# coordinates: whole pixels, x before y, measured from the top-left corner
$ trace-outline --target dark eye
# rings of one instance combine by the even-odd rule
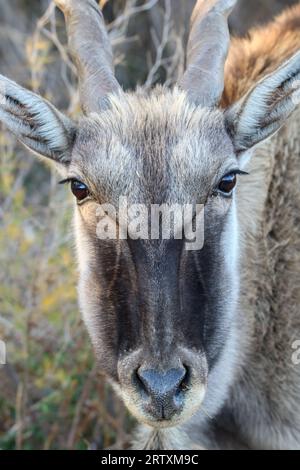
[[[230,195],[235,187],[236,185],[237,179],[236,174],[227,174],[229,175],[225,175],[220,182],[218,187],[218,191],[226,195]]]
[[[71,183],[71,188],[72,192],[77,199],[77,200],[81,201],[85,199],[89,195],[89,191],[86,185],[81,182],[76,180],[72,180]]]

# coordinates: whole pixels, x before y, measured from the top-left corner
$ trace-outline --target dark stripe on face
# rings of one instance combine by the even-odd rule
[[[97,240],[95,263],[93,269],[94,282],[98,282],[101,287],[95,302],[98,336],[102,344],[103,357],[113,355],[117,360],[130,350],[143,349],[144,354],[166,363],[172,358],[172,352],[177,345],[205,353],[210,370],[217,361],[226,342],[232,314],[230,309],[231,291],[231,280],[225,270],[225,260],[222,245],[222,233],[225,225],[221,222],[210,229],[207,224],[204,247],[199,251],[185,251],[183,240],[168,240],[153,242],[128,240],[120,242],[112,241],[106,242]]]

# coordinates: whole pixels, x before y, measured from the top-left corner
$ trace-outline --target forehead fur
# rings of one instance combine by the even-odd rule
[[[215,175],[219,175],[226,166],[235,161],[232,145],[224,127],[223,114],[220,110],[211,110],[197,107],[189,102],[185,93],[176,88],[172,91],[162,87],[158,87],[149,94],[145,94],[142,90],[132,94],[111,95],[108,108],[100,114],[94,114],[80,122],[73,154],[70,172],[83,179],[101,200],[116,202],[119,196],[126,196],[133,202],[186,202],[186,199],[195,198],[201,191],[206,192]]]

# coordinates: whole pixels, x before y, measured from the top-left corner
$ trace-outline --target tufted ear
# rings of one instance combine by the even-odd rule
[[[225,112],[225,118],[227,127],[232,137],[236,152],[240,153],[252,148],[272,135],[281,127],[300,102],[300,51],[278,69],[264,78],[247,93],[244,97]]]
[[[75,125],[72,121],[59,112],[54,106],[39,96],[23,88],[12,81],[0,75],[0,121],[27,147],[33,152],[62,164],[69,164],[71,157],[72,146],[74,139],[76,130]]]

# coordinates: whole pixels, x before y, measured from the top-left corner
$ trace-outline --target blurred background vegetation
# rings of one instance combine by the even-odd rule
[[[76,267],[72,247],[72,199],[65,188],[58,186],[56,175],[46,166],[39,163],[4,130],[0,127],[0,338],[6,342],[8,363],[0,368],[0,449],[91,449],[109,447],[121,448],[127,445],[133,422],[96,368],[90,343],[79,314],[76,299]],[[69,115],[75,117],[80,113],[76,88],[76,73],[67,51],[63,18],[50,0],[0,0],[0,73],[41,94]],[[103,0],[99,2],[103,8],[115,54],[116,73],[124,88],[133,88],[138,84],[149,88],[159,81],[172,85],[184,68],[184,47],[187,39],[188,23],[195,0]],[[296,2],[291,0],[241,0],[230,20],[232,32],[236,34],[246,34],[249,28],[270,18],[284,7]]]

